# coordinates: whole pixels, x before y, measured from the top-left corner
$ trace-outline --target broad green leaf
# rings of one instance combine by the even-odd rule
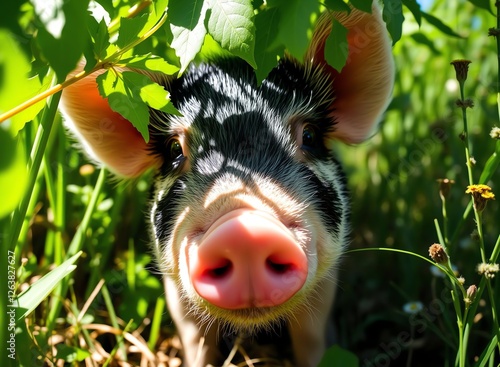
[[[344,11],[350,13],[351,9],[351,7],[346,3],[342,0],[324,0],[324,4],[329,10],[336,11]]]
[[[41,49],[43,54],[56,74],[59,81],[64,80],[68,73],[74,69],[81,58],[84,50],[91,42],[89,33],[86,31],[88,21],[90,16],[87,10],[89,1],[85,0],[77,1],[37,0],[39,17],[40,22],[36,39]],[[52,5],[51,12],[47,12],[48,3]]]
[[[410,36],[415,40],[415,41],[426,46],[430,49],[433,54],[438,55],[440,54],[440,51],[436,49],[436,48],[433,42],[422,33],[415,33]]]
[[[0,29],[0,113],[4,113],[47,89],[50,85],[50,77],[44,78],[44,84],[42,85],[38,76],[27,78],[32,68],[25,55],[20,48],[18,42],[12,38],[8,31]],[[41,101],[13,116],[10,121],[12,131],[15,135],[19,130],[23,128],[25,123],[32,120],[40,111],[45,106],[45,101]]]
[[[124,72],[122,74],[125,87],[132,91],[132,96],[137,97],[137,91],[140,99],[150,107],[171,114],[179,114],[177,110],[171,105],[168,92],[163,87],[156,83],[152,82],[150,78],[145,75],[132,72]]]
[[[410,10],[419,26],[421,25],[421,8],[419,3],[415,0],[403,0],[403,4]]]
[[[26,188],[28,177],[28,173],[26,165],[25,150],[23,145],[24,141],[18,137],[14,138],[11,134],[0,126],[0,191],[1,193],[0,218],[7,216],[17,207],[23,196]]]
[[[81,256],[82,252],[80,251],[44,276],[19,295],[17,299],[18,303],[18,308],[20,311],[24,311],[21,315],[17,315],[19,321],[20,320],[28,316],[50,293],[59,283],[59,282],[76,268],[75,261]]]
[[[174,1],[170,4],[168,12],[170,23],[170,27],[173,37],[171,45],[180,61],[181,66],[180,71],[180,75],[184,72],[189,64],[200,50],[207,32],[204,23],[208,6],[207,2],[200,0],[185,0],[181,1]]]
[[[152,28],[160,19],[167,9],[169,2],[169,0],[157,0],[153,2],[152,2],[150,6],[149,5],[148,20],[144,30],[146,31]]]
[[[477,7],[482,8],[488,11],[493,15],[495,15],[494,14],[491,8],[491,1],[489,0],[467,0]]]
[[[25,1],[4,1],[2,4],[2,8],[0,12],[0,24],[2,29],[1,32],[6,32],[11,38],[15,38],[19,45],[28,56],[29,60],[31,53],[31,43],[30,41],[31,37],[25,33],[25,32],[21,27],[21,23],[20,19],[22,16],[22,12],[21,8],[26,6]],[[0,50],[4,50],[3,49],[0,45]]]
[[[254,16],[252,5],[250,0],[210,0],[210,15],[207,27],[210,34],[223,48],[229,51],[233,54],[242,58],[254,67],[256,67],[254,56],[255,40],[255,27],[253,21]]]
[[[292,0],[280,3],[280,19],[278,39],[293,56],[301,61],[306,51],[310,41],[310,37],[312,33],[312,21],[319,12],[319,3],[315,1]]]
[[[450,36],[457,37],[461,38],[461,36],[455,32],[448,26],[441,21],[441,20],[430,14],[425,12],[421,12],[422,17],[428,22],[435,27],[445,34],[449,35]]]
[[[158,0],[151,2],[146,13],[140,16],[140,21],[135,21],[136,23],[131,25],[130,33],[128,32],[127,36],[129,39],[129,43],[133,41],[134,32],[135,32],[135,36],[140,37],[152,28],[158,21],[165,12],[168,6],[169,0]],[[128,18],[124,19],[133,20]],[[123,47],[124,45],[118,46]],[[136,19],[136,17],[132,19]],[[121,27],[120,30],[121,33]]]
[[[363,11],[371,14],[372,12],[372,3],[371,1],[361,0],[350,0],[350,3],[356,8]]]
[[[149,118],[149,111],[148,107],[142,100],[140,96],[140,89],[129,80],[134,78],[128,78],[128,74],[137,74],[132,72],[126,72],[120,73],[115,70],[108,70],[96,78],[101,96],[108,99],[108,103],[112,110],[119,113],[132,124],[141,134],[146,142],[150,141],[148,128]]]
[[[332,30],[325,43],[325,58],[330,65],[340,72],[345,65],[348,57],[349,49],[347,38],[348,31],[341,23],[334,19],[332,25]]]
[[[218,57],[225,58],[231,57],[233,55],[229,51],[222,48],[219,43],[214,40],[211,35],[207,33],[205,36],[202,47],[199,53],[196,55],[195,60],[199,60],[201,61],[209,59],[213,59]]]
[[[329,367],[333,366],[352,367],[359,367],[359,362],[358,358],[354,354],[349,351],[344,349],[337,345],[334,345],[327,350],[322,359],[318,367]]]
[[[107,51],[110,45],[108,28],[106,23],[103,18],[98,24],[95,34],[93,35],[94,39],[94,51],[97,56],[99,60],[104,60],[108,56],[109,56]]]
[[[132,68],[156,72],[160,72],[168,75],[172,75],[176,73],[179,69],[177,66],[170,64],[162,58],[151,54],[143,55],[134,56],[130,58],[121,60],[120,63]]]
[[[384,5],[383,10],[383,18],[386,24],[386,27],[392,38],[393,45],[400,40],[402,33],[402,26],[404,19],[402,8],[402,0],[383,0]]]
[[[277,8],[271,8],[260,12],[255,17],[256,36],[255,51],[255,58],[257,66],[256,73],[257,79],[259,83],[266,78],[271,70],[277,65],[278,55],[283,55],[284,51],[284,46],[280,45],[276,47],[271,47],[278,34],[279,12]]]
[[[135,41],[144,33],[148,19],[148,14],[144,14],[133,18],[121,18],[118,38],[116,44],[118,47],[123,48],[128,45]]]

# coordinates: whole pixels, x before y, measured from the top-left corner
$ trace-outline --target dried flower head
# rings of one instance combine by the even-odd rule
[[[468,67],[471,62],[470,60],[465,60],[461,59],[459,60],[455,60],[450,63],[450,64],[454,66],[456,74],[456,79],[457,79],[459,83],[463,83],[467,79]]]
[[[448,256],[445,251],[443,247],[439,244],[434,244],[429,247],[429,255],[436,263],[440,264],[444,264],[448,262]]]
[[[495,196],[488,185],[480,184],[472,185],[467,186],[465,193],[471,194],[473,198],[474,207],[475,207],[477,211],[482,212],[486,206],[488,200],[494,200]]]
[[[439,179],[437,180],[439,184],[439,191],[441,199],[443,199],[443,200],[448,197],[450,189],[451,189],[451,185],[455,183],[455,182],[456,181],[445,178],[443,179]]]
[[[495,273],[497,273],[500,269],[499,264],[493,263],[495,264],[482,263],[477,266],[477,271],[480,275],[484,275],[487,278],[491,279],[495,277]]]
[[[500,140],[500,128],[498,127],[493,127],[490,132],[490,134],[491,138],[495,139]]]

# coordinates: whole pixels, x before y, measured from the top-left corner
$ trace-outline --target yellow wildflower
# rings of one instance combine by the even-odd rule
[[[491,192],[491,188],[487,185],[483,184],[476,184],[467,186],[467,190],[464,192],[472,195],[473,199],[474,206],[479,212],[483,211],[486,205],[488,200],[494,200],[495,196],[493,192]]]

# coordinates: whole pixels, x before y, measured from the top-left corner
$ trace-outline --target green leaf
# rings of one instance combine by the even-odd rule
[[[64,80],[68,73],[74,69],[81,58],[84,50],[91,42],[89,33],[87,31],[87,24],[90,16],[87,10],[89,1],[87,0],[76,1],[36,0],[34,4],[40,22],[36,39],[44,56],[48,61],[51,67],[55,72],[59,81]]]
[[[121,73],[115,70],[108,70],[96,78],[101,96],[108,99],[108,103],[112,110],[119,113],[132,124],[141,134],[147,143],[149,140],[149,132],[148,128],[149,118],[149,111],[148,107],[142,100],[140,96],[140,88],[134,82],[134,77],[129,77],[129,74],[140,75],[132,72],[125,72]]]
[[[255,40],[255,27],[253,21],[254,16],[252,5],[250,0],[210,0],[210,15],[207,27],[210,34],[223,48],[229,51],[233,54],[242,58],[254,67],[256,67],[254,56]]]
[[[421,8],[419,3],[415,0],[403,0],[403,4],[410,10],[414,17],[418,25],[421,26]]]
[[[392,38],[393,45],[400,40],[402,33],[402,26],[404,19],[402,8],[402,0],[383,0],[384,5],[383,10],[383,19],[386,23],[386,27]]]
[[[359,361],[357,357],[352,353],[344,349],[337,345],[334,345],[327,350],[322,359],[318,367],[329,367],[333,366],[352,367],[359,367]]]
[[[31,66],[16,40],[12,38],[9,32],[0,28],[0,113],[4,113],[49,88],[50,84],[50,77],[45,78],[43,86],[38,76],[28,78]],[[32,120],[40,111],[45,105],[45,101],[41,101],[36,104],[17,114],[10,119],[12,132],[15,134],[24,127],[25,123]]]
[[[146,76],[141,74],[129,72],[124,72],[123,75],[125,85],[134,90],[138,90],[140,99],[150,107],[157,110],[160,110],[166,113],[179,115],[179,113],[170,102],[169,93],[161,86],[150,79]]]
[[[256,73],[258,83],[265,79],[271,70],[277,66],[278,55],[281,56],[284,52],[284,45],[279,45],[272,48],[272,45],[277,36],[279,29],[279,12],[277,8],[271,8],[260,12],[255,17],[256,36],[255,49],[255,58],[257,66]]]
[[[98,24],[98,26],[94,35],[94,51],[97,56],[100,60],[104,60],[108,55],[107,51],[110,45],[108,28],[104,19],[102,19]]]
[[[142,34],[146,30],[146,24],[148,20],[148,14],[144,14],[138,17],[130,18],[121,18],[118,38],[116,44],[118,47],[123,48],[128,45],[137,40]]]
[[[169,11],[170,28],[173,38],[171,45],[180,61],[181,66],[180,71],[181,75],[184,72],[189,64],[200,50],[207,32],[204,24],[206,14],[208,7],[208,3],[201,0],[185,0],[181,1],[174,1],[170,4]]]
[[[350,13],[351,9],[351,7],[346,3],[342,0],[324,0],[324,4],[329,10],[336,11],[345,11],[349,13]]]
[[[493,15],[495,15],[494,14],[491,8],[491,1],[489,0],[467,0],[471,3],[477,7],[484,9],[488,11]]]
[[[170,64],[162,58],[151,54],[144,55],[140,55],[134,56],[130,58],[120,60],[120,64],[123,64],[128,67],[133,68],[155,72],[159,72],[163,73],[167,75],[172,75],[176,73],[179,69],[177,66]]]
[[[150,19],[148,20],[148,24],[155,25],[161,17],[167,9],[167,8],[169,4],[169,0],[156,0],[151,4],[150,11]]]
[[[123,72],[122,76],[126,87],[130,89],[133,93],[134,97],[137,97],[137,92],[140,99],[142,101],[150,107],[171,114],[179,114],[179,113],[170,102],[169,93],[161,86],[153,81],[145,75],[132,72]]]
[[[195,60],[207,60],[214,59],[214,56],[224,58],[229,58],[233,56],[228,50],[222,48],[219,43],[215,41],[211,35],[207,33],[205,36],[202,47],[200,51],[196,56]]]
[[[349,49],[347,39],[348,30],[344,27],[341,23],[334,19],[332,25],[332,30],[325,43],[325,58],[330,65],[340,72],[345,65],[347,60]]]
[[[23,139],[18,138],[16,139],[0,125],[0,190],[2,197],[0,208],[0,218],[7,216],[15,209],[21,200],[25,192],[28,179],[28,172],[26,166],[26,158]]]
[[[350,3],[356,8],[363,11],[371,14],[372,12],[372,3],[371,1],[361,0],[350,0]]]
[[[439,19],[430,14],[425,12],[421,12],[422,17],[429,23],[438,29],[445,34],[449,35],[450,36],[457,37],[461,38],[461,36],[455,32],[448,26],[445,24]]]
[[[280,19],[278,39],[294,57],[300,60],[302,59],[306,51],[310,41],[308,35],[312,33],[312,24],[311,20],[314,19],[319,12],[319,4],[315,1],[291,0],[280,3]]]
[[[440,55],[441,54],[439,50],[437,50],[433,42],[422,33],[415,33],[410,36],[415,40],[415,41],[426,46],[430,49],[432,53],[436,55]]]
[[[479,180],[479,183],[487,183],[491,178],[498,168],[498,167],[500,163],[500,141],[497,140],[496,145],[496,149],[495,151],[490,157],[487,161],[484,168]]]
[[[50,293],[58,284],[59,282],[76,268],[75,262],[81,255],[83,251],[80,251],[44,276],[19,295],[17,299],[18,303],[18,310],[25,312],[17,316],[19,321],[20,320],[28,316]]]

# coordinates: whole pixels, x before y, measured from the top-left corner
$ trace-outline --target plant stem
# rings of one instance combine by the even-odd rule
[[[486,287],[487,287],[490,300],[491,304],[492,315],[494,327],[494,330],[493,330],[497,337],[497,345],[499,349],[499,353],[500,351],[500,330],[497,311],[496,306],[493,289],[492,290],[491,283],[488,278],[486,282]]]
[[[58,84],[39,94],[24,102],[10,110],[0,115],[0,124],[20,112],[45,99],[61,91],[67,87],[103,68],[107,68],[116,61],[124,54],[148,38],[160,28],[166,20],[166,13],[164,13],[158,22],[148,31],[144,35],[123,48],[104,60],[96,64],[92,70],[88,71],[81,71],[68,79],[62,83]]]
[[[446,203],[446,198],[442,197],[442,209],[443,223],[443,227],[444,241],[443,246],[447,249],[449,245],[448,230],[448,221]]]
[[[499,120],[500,118],[500,73],[497,72],[497,105],[499,116]],[[500,38],[498,35],[494,38],[496,39],[497,53],[497,71],[500,71]],[[494,1],[494,3],[497,9],[496,15],[496,19],[497,21],[496,26],[497,30],[500,29],[500,2],[498,1]]]
[[[31,152],[30,159],[28,163],[29,175],[26,190],[26,194],[23,198],[19,206],[14,213],[12,218],[10,235],[8,238],[9,249],[13,250],[18,239],[29,204],[40,167],[51,131],[59,102],[61,94],[59,93],[52,96],[42,114],[41,123],[39,126]]]
[[[463,106],[461,108],[462,112],[463,126],[463,139],[465,151],[466,159],[466,164],[467,168],[469,185],[473,185],[474,183],[470,158],[469,137],[467,117],[466,111],[467,107]],[[459,82],[460,90],[460,97],[463,102],[465,100],[464,93],[464,82]]]
[[[494,248],[490,257],[490,262],[492,263],[496,263],[498,256],[500,252],[500,234],[494,246]]]
[[[83,218],[73,238],[66,254],[66,259],[72,256],[82,249],[88,227],[93,214],[98,202],[99,197],[103,188],[107,171],[103,168],[99,175]],[[55,290],[53,297],[53,303],[50,308],[49,314],[47,317],[47,329],[49,333],[53,330],[57,316],[58,316],[62,306],[62,302],[67,292],[69,285],[69,279],[64,278]]]

